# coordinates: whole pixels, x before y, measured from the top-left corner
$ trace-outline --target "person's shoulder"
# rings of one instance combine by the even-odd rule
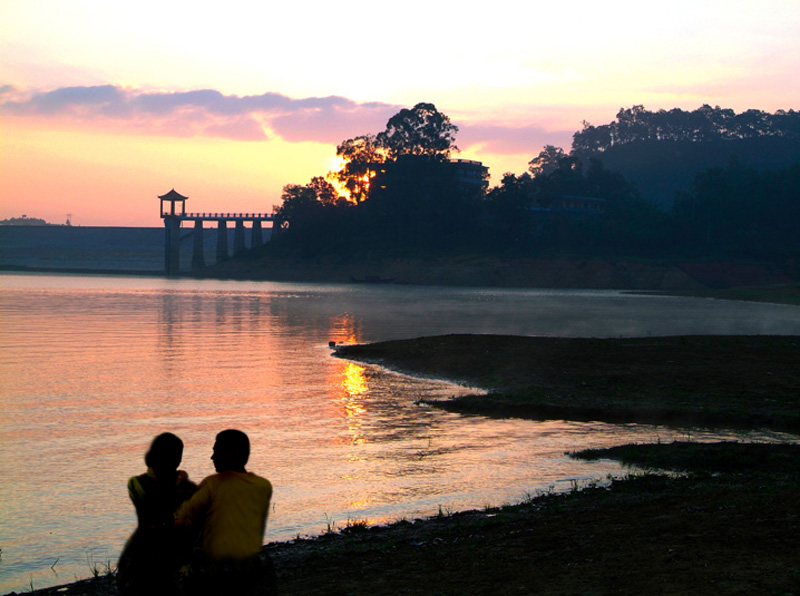
[[[150,478],[146,473],[130,477],[127,484],[128,491],[131,499],[135,502],[143,498],[147,492],[150,482]]]
[[[221,484],[220,474],[213,474],[208,476],[207,476],[197,485],[192,488],[190,499],[193,500],[204,500],[210,498],[218,491]]]
[[[267,479],[252,472],[248,472],[247,475],[249,481],[254,484],[267,488],[268,487],[271,491],[272,487],[271,482]]]
[[[145,471],[144,473],[130,477],[128,481],[129,484],[135,481],[140,483],[147,482],[150,478],[149,474]]]
[[[218,484],[222,481],[222,474],[216,473],[205,477],[200,483],[199,486],[201,488],[205,486],[212,486]]]

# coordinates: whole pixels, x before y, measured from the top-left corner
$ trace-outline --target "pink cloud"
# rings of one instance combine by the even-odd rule
[[[378,102],[357,102],[341,96],[313,97],[295,99],[278,93],[245,96],[225,95],[213,88],[184,91],[146,91],[110,85],[69,87],[24,93],[10,86],[0,86],[0,113],[21,118],[44,118],[58,126],[132,132],[138,134],[179,137],[213,137],[252,142],[269,140],[265,128],[289,142],[316,142],[334,144],[359,135],[379,133],[402,106]],[[569,150],[574,130],[549,129],[535,125],[515,126],[503,123],[483,122],[460,124],[456,122],[460,129],[456,142],[461,149],[478,148],[481,153],[502,155],[537,154],[545,144],[553,144]]]
[[[325,143],[335,143],[350,137],[381,129],[399,107],[380,103],[359,103],[343,97],[335,96],[294,99],[278,93],[268,93],[252,96],[224,95],[217,90],[207,89],[179,92],[162,92],[142,91],[110,85],[67,87],[20,96],[11,86],[0,86],[0,113],[18,117],[43,117],[62,124],[133,130],[139,133],[172,136],[208,136],[250,141],[267,140],[261,122],[267,123],[280,136],[291,142],[315,141]]]
[[[208,125],[203,132],[204,136],[219,137],[235,140],[248,141],[262,141],[267,138],[260,124],[250,117],[236,117],[230,119],[217,121],[216,123]]]

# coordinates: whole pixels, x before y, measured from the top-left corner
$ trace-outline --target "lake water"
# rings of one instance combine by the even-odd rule
[[[92,567],[114,563],[136,520],[126,492],[127,477],[144,471],[143,456],[152,437],[168,429],[185,441],[184,468],[196,482],[214,471],[209,458],[215,433],[227,427],[241,428],[250,435],[254,449],[248,468],[271,479],[276,488],[266,541],[284,540],[365,519],[377,523],[518,501],[539,491],[562,490],[624,471],[614,462],[582,462],[565,457],[565,451],[639,441],[733,438],[780,440],[785,436],[767,433],[708,432],[636,425],[486,419],[461,416],[414,404],[420,398],[448,396],[471,390],[448,382],[416,379],[331,357],[328,342],[363,342],[451,333],[484,333],[602,337],[695,334],[800,334],[799,307],[701,299],[636,295],[607,291],[560,291],[202,281],[180,279],[0,274],[0,593],[59,584],[90,576]]]

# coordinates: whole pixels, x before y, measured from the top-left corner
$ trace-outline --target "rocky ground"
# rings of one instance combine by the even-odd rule
[[[406,594],[451,595],[597,594],[601,595],[800,594],[800,448],[796,445],[723,445],[673,444],[631,447],[580,456],[617,458],[631,464],[683,471],[681,476],[643,475],[563,495],[541,495],[517,506],[451,514],[374,528],[356,524],[340,532],[266,547],[278,570],[282,596],[369,594],[375,596]],[[488,336],[451,336],[340,349],[340,356],[370,360],[417,373],[479,382],[493,391],[487,400],[469,407],[486,415],[540,416],[543,402],[577,415],[597,408],[613,397],[611,408],[623,417],[679,415],[682,421],[722,420],[775,428],[793,427],[800,414],[800,337],[733,337],[649,338],[645,340],[549,340]],[[59,588],[40,590],[35,594],[81,596],[114,594],[113,578],[103,577]]]

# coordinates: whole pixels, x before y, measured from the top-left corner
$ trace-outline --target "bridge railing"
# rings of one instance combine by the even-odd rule
[[[274,218],[274,214],[268,213],[232,213],[212,212],[204,213],[186,213],[181,215],[182,218],[191,219],[242,219],[253,220],[257,219],[264,220],[270,220]]]

